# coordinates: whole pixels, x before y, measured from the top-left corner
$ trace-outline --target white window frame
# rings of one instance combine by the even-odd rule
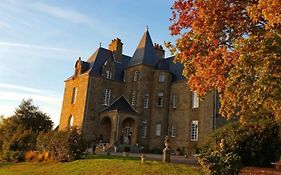
[[[103,104],[104,105],[109,106],[111,98],[111,89],[105,89],[104,93]]]
[[[141,138],[144,138],[142,139],[146,138],[147,134],[147,121],[146,120],[142,122],[141,136]]]
[[[74,87],[72,93],[71,105],[72,103],[73,105],[76,101],[77,95],[77,89],[78,91],[77,87]]]
[[[132,92],[131,101],[131,105],[134,106],[136,105],[136,101],[137,97],[136,98],[137,94],[135,90],[133,91]]]
[[[111,79],[112,77],[112,72],[110,70],[106,70],[105,74],[106,72],[106,77],[104,78]]]
[[[160,73],[158,81],[161,82],[165,82],[165,75],[161,74]]]
[[[177,108],[177,96],[175,95],[173,95],[172,100],[172,106],[174,109]]]
[[[198,120],[192,120],[191,123],[191,127],[190,140],[193,141],[198,141],[198,135],[199,133],[198,132],[199,128],[198,130],[199,126],[199,124]]]
[[[157,123],[159,124],[156,124],[155,133],[156,136],[161,136],[161,123]]]
[[[70,115],[68,121],[68,127],[71,128],[73,127],[74,121],[74,116],[72,115]]]
[[[197,93],[196,92],[192,92],[192,108],[199,108],[199,97]]]
[[[149,106],[149,93],[145,93],[144,98],[144,106],[143,107],[147,109]]]
[[[164,93],[162,92],[158,92],[157,95],[157,102],[156,102],[158,107],[163,107],[164,101]],[[160,103],[159,104],[159,102],[160,102]]]
[[[171,137],[176,137],[176,128],[173,126],[172,125],[171,132]]]

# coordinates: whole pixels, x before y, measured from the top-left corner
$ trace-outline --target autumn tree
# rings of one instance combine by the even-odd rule
[[[214,1],[200,0],[176,0],[172,7],[172,14],[170,30],[172,35],[178,36],[175,44],[168,42],[166,44],[175,55],[175,61],[180,62],[184,65],[183,75],[188,78],[188,83],[192,90],[203,96],[209,91],[215,89],[219,92],[221,101],[221,114],[228,118],[239,115],[243,119],[254,116],[258,114],[274,116],[276,118],[281,118],[281,0],[218,0]]]

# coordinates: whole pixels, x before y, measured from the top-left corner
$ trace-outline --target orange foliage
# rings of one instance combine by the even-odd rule
[[[188,78],[188,83],[192,90],[203,96],[209,91],[215,88],[221,94],[222,100],[222,115],[230,117],[236,114],[240,115],[248,109],[253,110],[261,106],[265,107],[270,110],[275,114],[280,115],[281,106],[277,104],[280,98],[274,100],[261,97],[263,91],[257,90],[264,86],[276,87],[279,91],[279,86],[274,86],[269,81],[279,82],[280,78],[267,80],[259,84],[258,79],[251,83],[247,82],[244,84],[240,82],[239,75],[247,75],[256,76],[261,77],[266,71],[259,70],[260,66],[266,69],[266,64],[272,65],[273,61],[279,65],[278,58],[280,58],[280,48],[270,46],[280,44],[281,30],[281,0],[217,0],[213,1],[205,0],[176,0],[172,7],[172,14],[170,30],[172,35],[179,36],[174,45],[170,42],[166,43],[167,47],[175,54],[175,62],[181,62],[184,66],[183,75]],[[245,62],[249,57],[250,61],[254,56],[256,61],[252,63],[253,69],[248,69]],[[254,105],[256,108],[251,108],[255,100],[260,100],[262,105]],[[264,57],[269,58],[269,63],[262,61]],[[250,90],[254,83],[258,84],[252,91]],[[272,72],[271,70],[266,73],[279,74],[280,72]],[[239,91],[228,86],[238,87]],[[270,48],[276,50],[265,50]],[[261,94],[255,96],[253,93]],[[267,81],[269,84],[262,84]],[[254,46],[254,42],[259,44]],[[245,92],[251,93],[246,95]],[[242,98],[241,94],[245,95]]]

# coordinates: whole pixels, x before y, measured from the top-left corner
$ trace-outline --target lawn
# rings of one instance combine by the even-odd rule
[[[177,164],[164,164],[158,161],[146,161],[145,163],[141,163],[137,158],[132,158],[124,159],[123,157],[113,156],[93,156],[83,159],[71,162],[61,163],[49,162],[51,163],[31,163],[27,162],[19,163],[14,163],[0,162],[0,175],[96,175],[112,175],[110,174],[119,175],[145,175],[143,174],[152,175],[163,175],[167,174],[172,175],[189,175],[187,174],[195,175],[199,175],[201,174],[198,168],[187,165]]]

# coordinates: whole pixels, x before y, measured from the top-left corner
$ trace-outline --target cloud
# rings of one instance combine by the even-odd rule
[[[7,47],[18,47],[32,49],[47,50],[55,51],[66,52],[71,52],[72,50],[64,48],[53,47],[43,46],[38,45],[26,44],[21,43],[5,42],[1,42],[0,40],[0,46]]]
[[[44,3],[39,2],[35,4],[36,9],[49,15],[59,18],[61,18],[70,22],[79,23],[87,25],[92,27],[96,26],[96,22],[92,19],[81,13],[73,10],[68,9],[64,9]]]
[[[27,92],[38,93],[43,93],[45,92],[41,90],[28,87],[15,85],[11,84],[3,83],[0,82],[0,89],[3,88],[19,90]]]
[[[0,29],[4,29],[12,27],[9,25],[11,24],[5,23],[7,22],[0,21]]]
[[[50,115],[52,119],[55,123],[56,126],[59,122],[60,110],[62,102],[62,96],[43,90],[37,89],[30,87],[16,85],[12,84],[2,83],[0,81],[0,115],[9,116],[13,114],[14,110],[20,103],[23,99],[29,99],[29,98],[33,99],[35,106],[39,105],[40,109]]]

